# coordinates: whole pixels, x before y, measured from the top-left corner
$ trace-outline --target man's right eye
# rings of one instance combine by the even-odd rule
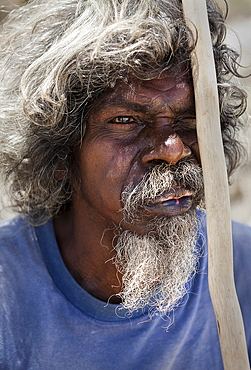
[[[119,116],[115,118],[111,121],[111,123],[124,124],[130,124],[135,122],[134,118],[131,116]]]

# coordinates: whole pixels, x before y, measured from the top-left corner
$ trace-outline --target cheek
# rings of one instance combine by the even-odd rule
[[[128,146],[123,147],[107,141],[105,142],[101,142],[89,144],[84,146],[81,151],[80,158],[81,173],[83,188],[92,192],[98,189],[99,196],[105,201],[106,197],[110,202],[113,198],[117,203],[120,199],[120,196],[125,184],[132,165],[135,154],[134,150]]]

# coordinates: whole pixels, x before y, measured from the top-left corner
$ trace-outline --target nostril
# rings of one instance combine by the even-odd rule
[[[188,146],[184,144],[182,145],[184,146],[183,155],[184,157],[192,155],[192,151],[189,146]]]

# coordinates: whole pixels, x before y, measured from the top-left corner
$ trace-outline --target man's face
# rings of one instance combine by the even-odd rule
[[[188,159],[197,166],[200,160],[196,132],[193,91],[191,80],[186,74],[175,77],[163,72],[160,77],[146,81],[131,78],[128,83],[118,82],[114,89],[110,89],[103,94],[100,99],[88,113],[87,118],[87,130],[79,153],[80,165],[81,186],[77,191],[78,197],[74,205],[85,212],[91,212],[93,219],[106,227],[110,225],[120,225],[124,228],[142,235],[148,232],[148,224],[151,219],[162,216],[167,217],[180,215],[188,211],[193,204],[193,194],[184,184],[175,182],[171,187],[137,215],[137,221],[133,223],[123,221],[121,196],[124,190],[138,185],[147,173],[157,164],[163,164],[174,165],[182,159]]]
[[[118,82],[114,89],[107,90],[96,104],[90,109],[86,118],[87,128],[79,154],[81,184],[73,194],[73,206],[85,229],[85,237],[90,244],[94,234],[98,236],[98,246],[103,245],[103,235],[110,235],[110,248],[114,248],[110,259],[116,267],[116,277],[120,276],[120,292],[116,294],[122,300],[123,306],[131,312],[147,306],[164,314],[174,308],[186,293],[186,284],[196,270],[197,259],[196,242],[198,221],[195,209],[203,198],[203,184],[196,133],[193,90],[190,78],[184,75],[176,77],[163,73],[159,77],[145,82],[131,77],[128,83]],[[102,254],[103,250],[98,247],[98,253]]]

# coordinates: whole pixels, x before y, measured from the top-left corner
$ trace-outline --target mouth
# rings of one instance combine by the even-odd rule
[[[163,216],[177,216],[182,214],[188,211],[191,207],[193,203],[193,195],[190,191],[180,188],[176,189],[172,189],[172,191],[164,194],[157,198],[153,201],[145,206],[146,211],[152,215]]]

